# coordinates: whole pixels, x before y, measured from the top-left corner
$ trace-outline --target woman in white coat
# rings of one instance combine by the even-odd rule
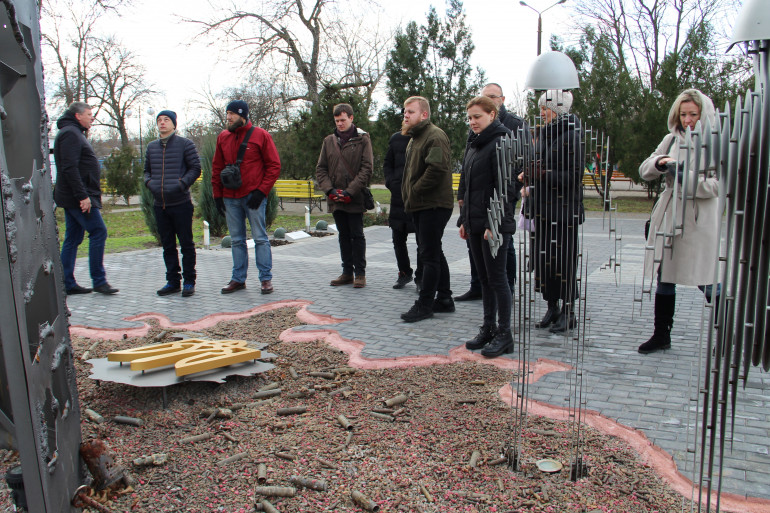
[[[638,352],[644,354],[672,347],[670,334],[673,324],[676,284],[698,286],[710,301],[715,269],[719,216],[718,207],[719,183],[712,171],[700,175],[695,168],[695,148],[689,148],[689,164],[684,171],[675,164],[688,158],[688,149],[679,147],[686,144],[686,128],[695,129],[697,123],[708,119],[713,127],[715,120],[715,110],[712,100],[696,89],[689,89],[682,92],[675,101],[668,115],[668,126],[671,133],[665,136],[652,155],[641,164],[639,171],[640,177],[650,182],[665,174],[666,186],[652,212],[644,269],[645,280],[657,276],[654,313],[654,333],[650,339],[639,346]],[[683,184],[685,179],[689,180],[683,226],[672,238],[658,233],[672,234],[675,215],[680,225]],[[674,202],[675,185],[678,198]],[[691,186],[697,184],[694,191]]]

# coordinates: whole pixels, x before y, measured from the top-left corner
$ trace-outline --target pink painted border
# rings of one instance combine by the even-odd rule
[[[365,369],[405,368],[411,367],[447,364],[465,361],[471,361],[494,365],[500,368],[512,370],[519,367],[519,362],[508,359],[489,359],[467,350],[461,345],[450,350],[448,355],[429,355],[379,359],[362,357],[361,353],[366,344],[362,341],[345,339],[335,330],[323,329],[300,331],[290,328],[281,333],[280,340],[287,342],[305,342],[320,340],[348,354],[350,366]],[[639,453],[643,461],[648,464],[679,493],[689,498],[693,492],[693,483],[679,472],[673,458],[661,448],[654,445],[643,432],[627,427],[594,411],[586,410],[583,419],[585,423],[609,435],[621,438]],[[127,321],[141,321],[149,319],[157,319],[161,327],[194,330],[206,329],[222,321],[242,318],[284,307],[300,307],[297,316],[302,322],[315,325],[329,325],[351,320],[310,312],[306,309],[313,302],[305,300],[284,300],[258,306],[242,312],[231,312],[211,314],[190,323],[172,323],[167,316],[157,313],[145,313],[123,319]],[[728,513],[770,513],[770,501],[722,492],[720,502],[722,510]],[[115,340],[123,338],[144,336],[149,332],[150,326],[146,321],[142,327],[123,329],[101,329],[84,326],[70,326],[70,333],[79,337]],[[529,413],[559,420],[567,420],[568,409],[530,400],[527,404]],[[532,382],[551,372],[568,371],[571,367],[559,361],[540,359],[534,363]],[[500,398],[508,404],[513,404],[514,394],[509,384],[499,390]],[[712,504],[716,502],[716,493],[712,492]]]

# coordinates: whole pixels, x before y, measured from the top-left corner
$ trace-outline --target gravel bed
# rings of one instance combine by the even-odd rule
[[[108,419],[121,415],[143,419],[141,428],[108,420],[99,425],[82,417],[83,439],[98,438],[106,442],[134,481],[133,489],[104,501],[109,511],[174,512],[331,512],[366,511],[362,505],[384,512],[679,512],[690,505],[656,476],[624,442],[584,426],[586,478],[570,481],[570,426],[542,417],[529,417],[523,433],[522,470],[514,473],[504,463],[495,464],[511,434],[513,413],[496,392],[514,377],[507,371],[477,363],[367,371],[348,368],[346,355],[322,343],[280,343],[277,336],[286,329],[299,324],[295,309],[281,309],[239,320],[223,322],[204,332],[207,337],[244,339],[270,343],[269,351],[279,355],[274,370],[254,378],[233,377],[225,384],[189,383],[168,388],[168,407],[163,411],[159,391],[109,383],[98,386],[88,378],[90,366],[79,359],[90,348],[89,358],[105,357],[108,352],[169,340],[156,325],[145,338],[101,342],[93,349],[94,340],[73,338],[81,411],[90,408]],[[564,465],[561,471],[548,474],[537,469],[535,461],[551,457]],[[19,462],[17,454],[0,450],[4,471]],[[159,464],[135,465],[133,459],[164,453],[168,458],[155,457]],[[261,389],[278,387],[281,394],[265,399],[253,397]],[[9,492],[0,492],[0,509],[11,511]],[[196,434],[210,437],[196,442],[181,441]],[[299,487],[293,477],[314,479]],[[294,488],[293,496],[264,495],[278,491],[290,494]],[[363,494],[364,498],[354,503],[352,492]]]

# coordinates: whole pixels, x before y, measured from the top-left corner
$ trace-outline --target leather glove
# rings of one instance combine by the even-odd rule
[[[338,191],[338,201],[342,203],[347,204],[351,203],[352,199],[352,197],[347,191],[339,190]]]
[[[257,210],[266,196],[261,190],[255,189],[251,194],[250,198],[247,204],[250,209]]]
[[[683,181],[684,165],[683,160],[678,163],[675,161],[671,161],[666,164],[666,168],[667,174],[673,178],[676,178],[681,186]],[[677,171],[677,166],[679,170]]]
[[[224,201],[224,199],[220,197],[221,198],[214,198],[217,210],[221,216],[225,216],[226,214],[226,209]]]
[[[337,190],[333,189],[329,189],[331,190],[327,191],[327,195],[330,200],[334,202],[337,202],[338,200]]]

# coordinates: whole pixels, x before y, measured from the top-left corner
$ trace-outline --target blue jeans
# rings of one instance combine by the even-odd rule
[[[255,247],[256,266],[259,272],[259,281],[272,280],[272,257],[270,244],[266,229],[266,209],[267,199],[263,200],[258,210],[248,208],[250,194],[242,198],[224,198],[226,210],[226,220],[232,243],[233,272],[231,280],[244,284],[247,278],[248,262],[248,249],[246,243],[246,219],[248,218]]]
[[[107,283],[105,270],[103,264],[104,247],[107,236],[107,229],[100,213],[100,209],[92,207],[90,213],[84,213],[78,208],[65,208],[65,235],[61,250],[61,260],[64,272],[65,289],[69,290],[77,285],[74,275],[74,270],[78,247],[83,241],[85,232],[89,233],[89,263],[91,280],[94,287],[98,287]]]

